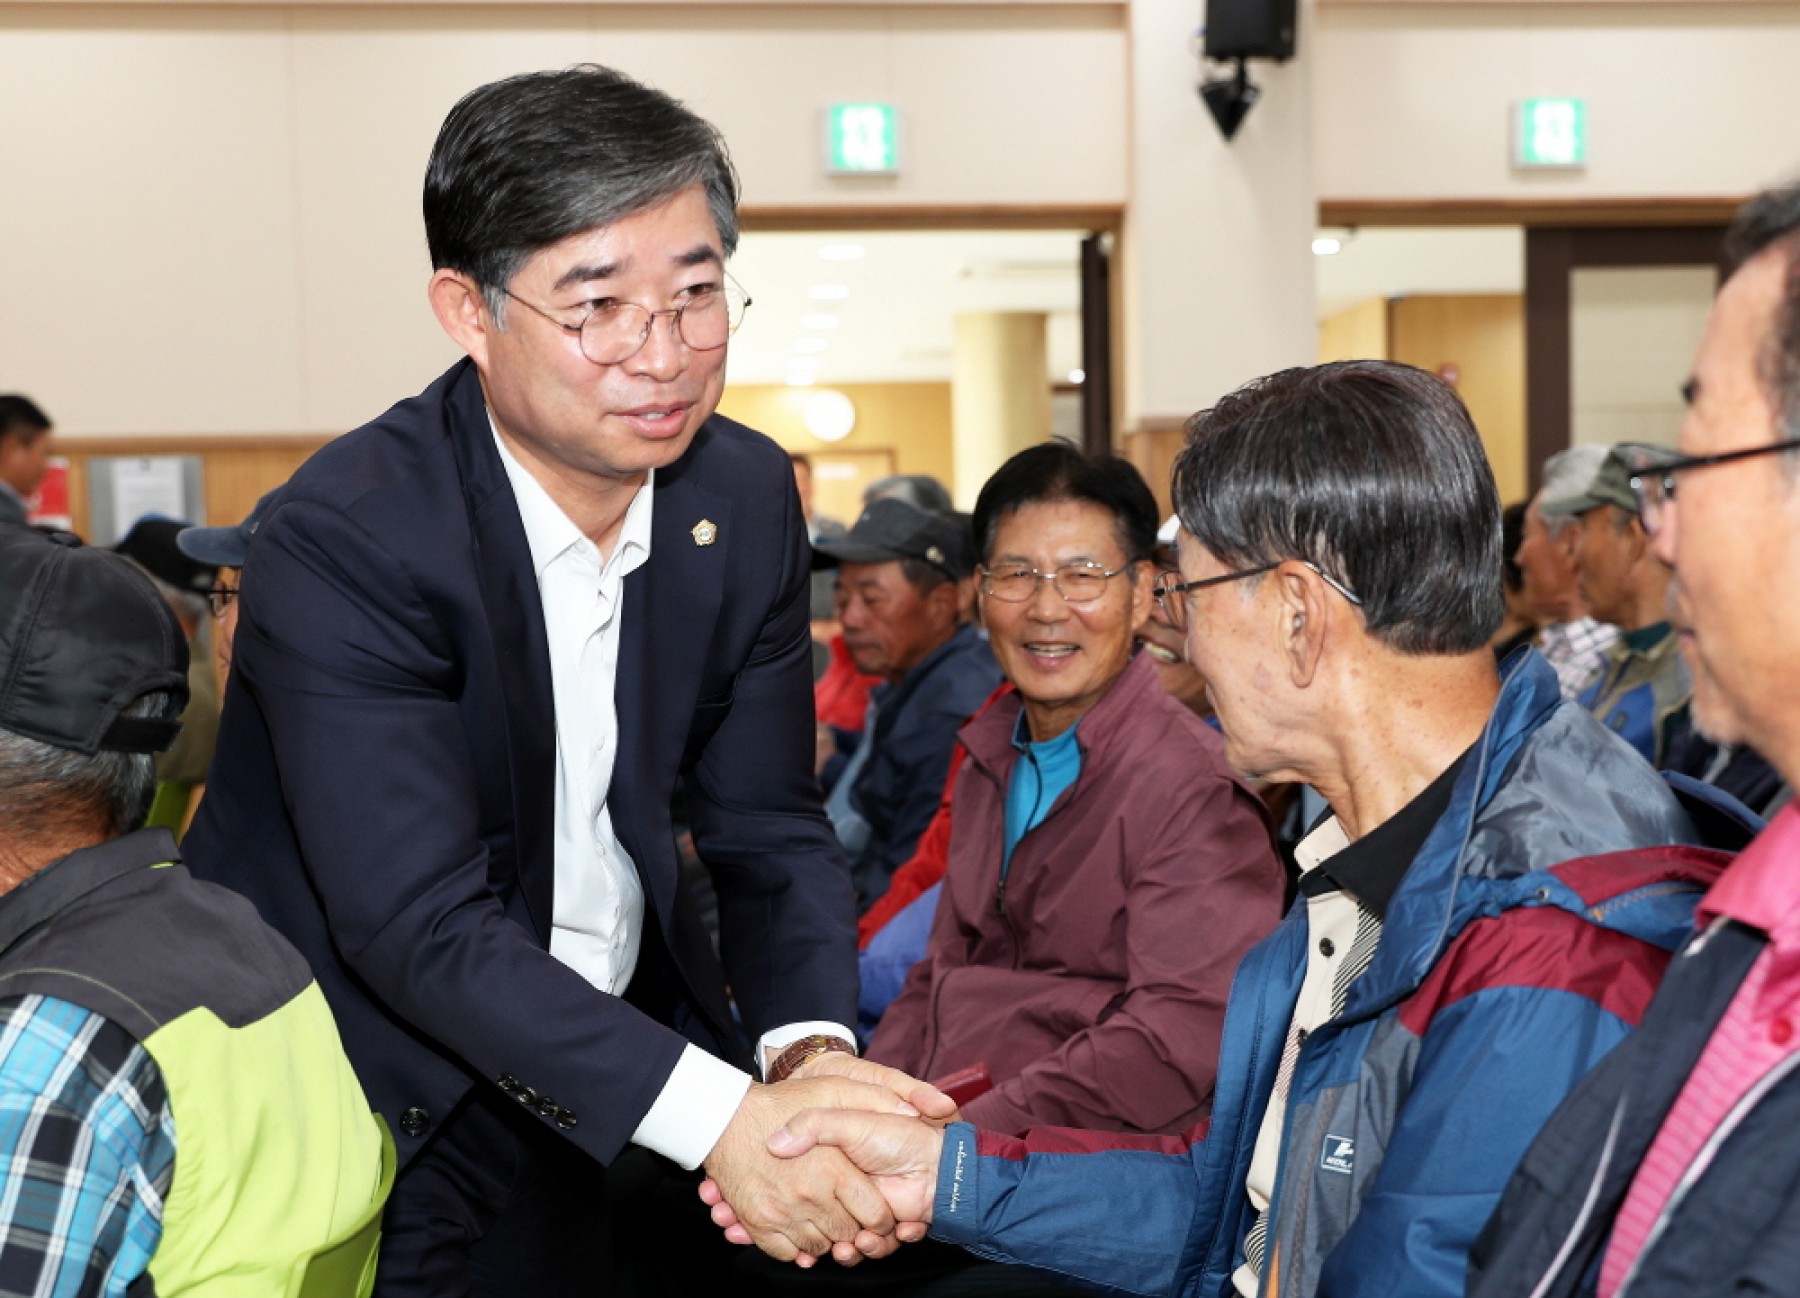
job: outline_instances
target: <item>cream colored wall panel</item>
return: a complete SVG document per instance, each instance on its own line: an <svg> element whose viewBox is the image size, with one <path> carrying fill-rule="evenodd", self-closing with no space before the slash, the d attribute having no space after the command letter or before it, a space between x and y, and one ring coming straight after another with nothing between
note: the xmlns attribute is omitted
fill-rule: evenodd
<svg viewBox="0 0 1800 1298"><path fill-rule="evenodd" d="M1713 299L1717 272L1709 266L1677 267L1579 268L1572 273L1570 291L1572 437L1575 442L1609 444L1624 440L1672 444L1685 410L1678 391L1690 372L1692 359Z"/></svg>
<svg viewBox="0 0 1800 1298"><path fill-rule="evenodd" d="M1320 8L1315 106L1319 193L1325 198L1548 200L1565 198L1733 195L1786 175L1800 160L1800 136L1791 102L1792 69L1800 63L1800 6L1704 4L1496 4L1482 6L1413 4ZM1510 166L1510 107L1519 98L1576 97L1587 101L1590 162L1571 172L1518 173Z"/></svg>
<svg viewBox="0 0 1800 1298"><path fill-rule="evenodd" d="M129 433L174 429L206 433L292 429L300 415L293 178L284 17L276 11L215 12L98 8L0 9L0 43L8 73L0 81L0 168L8 192L0 216L0 387L29 390L66 432Z"/></svg>
<svg viewBox="0 0 1800 1298"><path fill-rule="evenodd" d="M346 429L372 418L396 400L418 391L461 355L432 316L425 293L431 271L420 212L424 170L439 127L456 100L480 84L523 71L566 65L595 57L593 30L584 15L567 9L518 8L505 10L363 9L295 11L293 63L304 338L301 362L306 384L305 428Z"/></svg>

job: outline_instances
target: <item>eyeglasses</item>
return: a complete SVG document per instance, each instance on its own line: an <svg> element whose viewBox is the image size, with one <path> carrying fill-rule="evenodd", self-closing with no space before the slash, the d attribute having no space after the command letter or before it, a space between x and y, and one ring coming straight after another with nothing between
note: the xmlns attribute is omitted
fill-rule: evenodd
<svg viewBox="0 0 1800 1298"><path fill-rule="evenodd" d="M1108 581L1131 567L1130 561L1111 571L1092 561L1062 565L1050 573L1020 566L1008 566L997 569L982 568L981 590L984 594L1005 602L1020 603L1034 599L1044 580L1049 580L1064 601L1071 604L1086 604L1098 599L1104 592Z"/></svg>
<svg viewBox="0 0 1800 1298"><path fill-rule="evenodd" d="M1717 465L1773 453L1800 449L1800 437L1770 444L1708 456L1683 456L1666 447L1641 444L1626 444L1617 448L1631 473L1629 484L1638 501L1640 522L1647 534L1655 535L1662 526L1667 506L1676 502L1676 474L1693 469Z"/></svg>
<svg viewBox="0 0 1800 1298"><path fill-rule="evenodd" d="M1185 594L1201 589L1264 574L1280 566L1280 561L1192 582L1181 582L1177 572L1165 572L1159 575L1153 588L1153 594L1164 616L1173 628L1185 631L1187 622ZM1364 601L1346 586L1310 560L1296 560L1312 571L1350 603L1360 607Z"/></svg>
<svg viewBox="0 0 1800 1298"><path fill-rule="evenodd" d="M646 344L658 316L670 316L672 332L692 351L710 351L722 347L742 323L744 313L753 302L728 275L725 284L698 286L688 291L687 300L678 307L655 312L634 302L606 301L597 304L578 325L565 323L543 309L502 287L504 295L537 314L564 331L577 336L584 356L597 365L619 364L636 354Z"/></svg>
<svg viewBox="0 0 1800 1298"><path fill-rule="evenodd" d="M216 617L223 617L228 606L238 593L238 587L215 585L206 591L212 614Z"/></svg>

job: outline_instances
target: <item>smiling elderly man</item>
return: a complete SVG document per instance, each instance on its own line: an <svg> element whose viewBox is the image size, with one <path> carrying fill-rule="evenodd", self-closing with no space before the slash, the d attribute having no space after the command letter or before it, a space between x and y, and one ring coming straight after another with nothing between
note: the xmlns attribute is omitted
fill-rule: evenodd
<svg viewBox="0 0 1800 1298"><path fill-rule="evenodd" d="M1640 1030L1573 1095L1527 1155L1475 1254L1470 1293L1482 1298L1507 1296L1800 1295L1800 926L1800 812L1790 804L1708 893L1696 917L1701 929L1671 969ZM1787 594L1800 559L1800 185L1762 195L1744 208L1727 239L1729 275L1713 307L1695 357L1676 453L1646 447L1632 451L1633 479L1657 556L1675 569L1675 621L1694 680L1694 714L1700 728L1716 741L1752 744L1792 783L1800 777L1800 610Z"/></svg>
<svg viewBox="0 0 1800 1298"><path fill-rule="evenodd" d="M1634 1026L1717 861L1692 851L1616 854L1691 836L1693 824L1651 769L1581 707L1562 699L1554 672L1533 652L1500 680L1487 641L1500 619L1499 502L1480 440L1456 394L1428 373L1384 362L1350 362L1276 374L1238 391L1194 419L1174 472L1181 576L1160 589L1217 706L1229 759L1241 772L1312 783L1333 812L1300 846L1302 903L1243 960L1230 991L1210 1129L1172 1138L1041 1129L1016 1137L861 1114L802 1114L771 1142L782 1153L836 1143L883 1182L898 1217L930 1220L934 1236L1136 1294L1401 1296L1461 1294L1468 1250L1519 1155L1574 1083Z"/></svg>

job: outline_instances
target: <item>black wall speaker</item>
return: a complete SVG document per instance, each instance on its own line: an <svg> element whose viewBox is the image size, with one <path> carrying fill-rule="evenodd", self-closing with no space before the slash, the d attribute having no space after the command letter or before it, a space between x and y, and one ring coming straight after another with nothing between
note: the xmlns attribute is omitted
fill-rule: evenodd
<svg viewBox="0 0 1800 1298"><path fill-rule="evenodd" d="M1210 59L1262 58L1282 61L1293 57L1295 50L1296 0L1205 0L1204 53Z"/></svg>

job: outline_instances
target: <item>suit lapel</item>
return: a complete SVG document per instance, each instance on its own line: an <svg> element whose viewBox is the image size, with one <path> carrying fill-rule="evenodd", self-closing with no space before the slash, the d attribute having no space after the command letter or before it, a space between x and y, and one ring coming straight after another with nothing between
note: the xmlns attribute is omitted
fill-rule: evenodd
<svg viewBox="0 0 1800 1298"><path fill-rule="evenodd" d="M555 720L547 641L539 591L517 506L496 449L476 369L465 361L467 369L450 398L450 425L470 520L476 570L482 594L487 626L504 699L516 861L525 905L540 941L547 946L551 936L554 870Z"/></svg>

